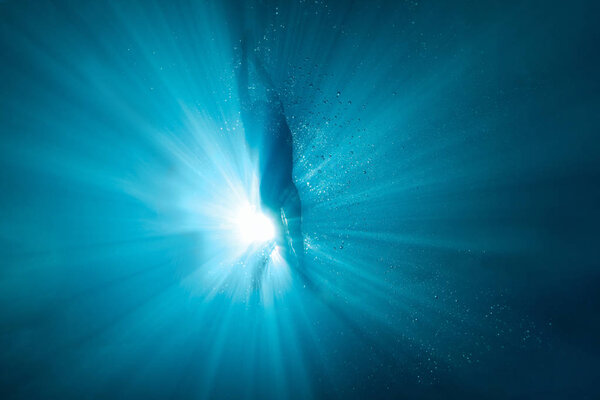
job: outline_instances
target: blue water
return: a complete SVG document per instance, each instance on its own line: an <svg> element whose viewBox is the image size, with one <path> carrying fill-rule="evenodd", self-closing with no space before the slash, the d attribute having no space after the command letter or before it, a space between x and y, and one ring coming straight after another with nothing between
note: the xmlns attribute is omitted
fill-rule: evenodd
<svg viewBox="0 0 600 400"><path fill-rule="evenodd" d="M5 0L0 5L0 393L7 399L124 398L264 399L307 398L599 398L600 296L600 153L599 8L596 2L422 1L27 1ZM262 256L259 247L240 244L231 212L241 203L256 203L256 167L246 145L236 84L240 36L245 30L253 39L252 51L264 63L281 95L294 142L294 176L302 201L307 273L316 286L308 289L285 262L271 262L257 284L251 261Z"/></svg>

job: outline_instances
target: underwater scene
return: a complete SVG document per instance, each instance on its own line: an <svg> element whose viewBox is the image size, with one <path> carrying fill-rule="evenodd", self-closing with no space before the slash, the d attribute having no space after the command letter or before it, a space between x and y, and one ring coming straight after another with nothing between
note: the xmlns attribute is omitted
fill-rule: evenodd
<svg viewBox="0 0 600 400"><path fill-rule="evenodd" d="M595 1L209 0L0 0L0 398L9 399L600 399L600 169L600 3Z"/></svg>

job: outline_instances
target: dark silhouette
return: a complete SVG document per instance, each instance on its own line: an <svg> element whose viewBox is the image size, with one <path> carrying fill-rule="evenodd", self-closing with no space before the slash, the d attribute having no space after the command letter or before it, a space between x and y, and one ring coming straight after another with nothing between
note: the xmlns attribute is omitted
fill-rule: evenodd
<svg viewBox="0 0 600 400"><path fill-rule="evenodd" d="M337 303L328 293L314 283L307 271L304 262L304 250L301 226L301 204L299 194L292 177L293 167L293 146L292 135L286 120L282 103L278 93L263 65L256 57L251 58L260 82L253 82L265 87L264 99L251 98L249 87L249 62L246 42L244 38L241 43L241 57L238 78L238 91L241 103L241 118L244 125L246 140L251 151L257 158L260 176L260 192L263 211L269 212L276 223L278 232L277 243L283 251L284 257L309 293L317 295L316 298L350 328L353 332L371 345L373 349L387 358L390 365L396 361L386 356L387 352L378 345L348 313L343 306ZM259 288L263 278L264 268L257 268L253 283Z"/></svg>
<svg viewBox="0 0 600 400"><path fill-rule="evenodd" d="M281 99L262 63L254 56L251 60L258 78L256 83L264 90L264 98L252 98L249 89L249 58L246 41L244 38L241 44L241 57L238 78L238 91L241 103L241 117L248 145L252 153L257 159L260 177L260 196L263 210L269 213L276 224L278 234L276 240L286 261L306 279L303 269L304 248L301 224L301 204L299 194L293 179L293 145L292 134L286 120Z"/></svg>

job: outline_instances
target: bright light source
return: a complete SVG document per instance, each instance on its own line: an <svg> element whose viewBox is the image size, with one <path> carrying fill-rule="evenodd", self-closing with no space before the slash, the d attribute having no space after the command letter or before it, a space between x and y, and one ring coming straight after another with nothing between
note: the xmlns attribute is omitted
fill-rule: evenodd
<svg viewBox="0 0 600 400"><path fill-rule="evenodd" d="M269 217L258 211L252 206L248 205L239 210L235 221L239 236L241 241L245 244L259 243L266 242L275 238L275 226Z"/></svg>

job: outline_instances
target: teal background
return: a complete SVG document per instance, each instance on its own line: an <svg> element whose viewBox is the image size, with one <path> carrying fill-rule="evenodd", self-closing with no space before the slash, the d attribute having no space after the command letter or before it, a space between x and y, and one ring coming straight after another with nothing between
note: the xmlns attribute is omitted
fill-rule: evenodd
<svg viewBox="0 0 600 400"><path fill-rule="evenodd" d="M599 398L599 248L600 209L598 3L591 1L418 1L7 1L0 2L0 389L5 399L132 398L264 399L309 398ZM295 144L295 178L302 198L308 269L319 290L303 290L291 274L271 284L268 295L258 296L239 282L237 272L207 280L208 263L231 261L213 222L221 217L206 205L221 202L225 176L247 182L248 174L235 78L237 37L246 29L258 40L254 49L280 89Z"/></svg>

